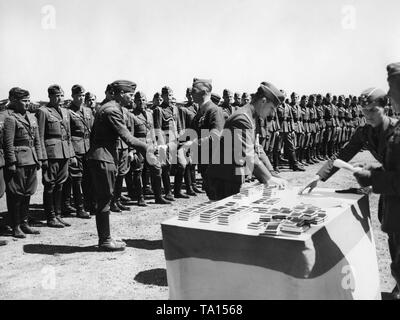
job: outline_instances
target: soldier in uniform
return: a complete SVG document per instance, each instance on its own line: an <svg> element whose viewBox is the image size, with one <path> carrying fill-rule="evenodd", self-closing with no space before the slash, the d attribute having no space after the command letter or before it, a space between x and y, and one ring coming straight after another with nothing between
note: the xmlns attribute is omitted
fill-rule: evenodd
<svg viewBox="0 0 400 320"><path fill-rule="evenodd" d="M161 94L160 92L156 92L153 97L151 108L150 108L152 112L156 107L160 106L163 100L162 99Z"/></svg>
<svg viewBox="0 0 400 320"><path fill-rule="evenodd" d="M278 168L279 163L280 149L280 126L276 111L274 108L267 117L267 129L271 137L268 144L268 150L266 153L271 162L272 162L274 171L279 172L279 166Z"/></svg>
<svg viewBox="0 0 400 320"><path fill-rule="evenodd" d="M192 93L193 100L198 106L198 111L191 124L191 128L196 133L197 138L186 143L185 148L190 148L190 153L194 164L198 164L198 170L202 177L203 185L203 190L206 190L208 181L207 180L207 165L212 161L212 146L218 142L224 123L224 119L222 109L216 105L211 100L212 87L211 80L193 78Z"/></svg>
<svg viewBox="0 0 400 320"><path fill-rule="evenodd" d="M256 121L257 117L266 118L272 109L281 103L281 99L282 93L271 84L263 82L259 87L251 102L241 108L225 121L224 131L227 133L221 136L220 143L221 157L215 153L217 158L209 166L207 172L209 181L207 185L207 195L210 200L220 200L240 192L241 186L244 182L246 176L254 174L261 183L267 184L271 182L283 187L288 183L272 172L272 167L267 157L261 148L257 148L256 129ZM226 150L231 150L231 159L225 159ZM231 134L232 138L225 141L227 134Z"/></svg>
<svg viewBox="0 0 400 320"><path fill-rule="evenodd" d="M17 238L26 238L25 234L39 234L39 231L30 228L28 224L28 217L30 198L36 191L37 187L37 171L41 164L42 156L37 120L34 115L27 112L30 102L30 96L27 90L14 88L10 100L10 104L14 112L7 116L4 123L4 150L6 169L5 174L8 211L12 222L13 236Z"/></svg>
<svg viewBox="0 0 400 320"><path fill-rule="evenodd" d="M303 128L304 134L303 143L299 146L301 151L302 156L304 159L304 164L307 165L311 164L309 154L310 156L310 150L309 152L311 138L310 121L310 109L307 107L308 103L308 97L304 95L300 97L300 102L299 106L300 106L301 117L303 121Z"/></svg>
<svg viewBox="0 0 400 320"><path fill-rule="evenodd" d="M47 224L49 227L60 228L71 225L62 218L62 188L64 183L68 177L68 166L70 162L76 166L77 162L71 142L70 119L70 115L67 109L61 107L64 97L64 93L59 85L53 85L48 88L48 92L50 101L46 106L40 108L36 114L38 121L40 138L41 142L43 159L42 164L42 181L44 185L44 194L43 198L45 211L47 218Z"/></svg>
<svg viewBox="0 0 400 320"><path fill-rule="evenodd" d="M316 99L315 106L317 117L318 130L316 140L316 158L321 161L326 160L326 156L323 153L323 138L325 133L326 125L324 118L324 113L323 98L321 94L317 94Z"/></svg>
<svg viewBox="0 0 400 320"><path fill-rule="evenodd" d="M173 103L173 92L170 87L164 86L161 91L163 101L161 105L157 107L153 110L154 128L156 136L157 142L160 145L166 145L170 143L176 143L180 133L181 133L181 125L179 119L179 112L177 108ZM174 198L189 198L189 196L182 194L181 189L186 163L181 149L180 151L179 149L177 159L176 172L174 184L174 195L172 195L170 178L171 170L171 164L174 155L169 153L166 163L162 167L162 178L165 194L165 198L169 201L174 201Z"/></svg>
<svg viewBox="0 0 400 320"><path fill-rule="evenodd" d="M299 95L298 97L297 93L293 92L291 95L291 103L290 101L291 110L293 118L293 129L295 137L296 156L300 164L303 164L303 158L304 152L303 154L304 134L304 129L301 108L298 103Z"/></svg>
<svg viewBox="0 0 400 320"><path fill-rule="evenodd" d="M232 106L236 108L236 110L241 107L241 94L239 92L235 92L234 95L234 101L232 105Z"/></svg>
<svg viewBox="0 0 400 320"><path fill-rule="evenodd" d="M351 137L353 134L355 130L352 117L351 100L349 97L345 99L345 116L346 130L346 134L344 144L350 141ZM344 146L345 145L341 146L344 147Z"/></svg>
<svg viewBox="0 0 400 320"><path fill-rule="evenodd" d="M118 138L122 138L128 146L143 154L149 149L145 143L134 137L126 127L123 113L121 105L128 105L133 98L134 92L136 88L136 84L130 81L124 80L120 80L114 82L111 86L113 90L113 100L106 103L99 108L96 114L91 133L91 144L90 149L86 156L88 163L88 167L93 181L94 193L96 204L96 223L99 239L99 250L112 251L124 250L125 244L113 240L110 233L110 223L109 219L110 209L110 203L114 193L113 191L119 163L117 152Z"/></svg>
<svg viewBox="0 0 400 320"><path fill-rule="evenodd" d="M84 210L84 197L86 202L86 207L89 207L92 213L94 212L91 199L91 184L90 180L85 173L87 165L84 156L88 151L90 147L90 132L94 120L92 110L84 105L85 89L79 85L74 85L71 90L73 99L69 107L70 118L71 138L72 146L74 150L77 161L77 166L69 165L69 179L63 184L63 193L64 203L63 207L67 209L67 214L71 212L70 208L71 204L71 188L73 192L73 198L76 210L76 217L84 219L90 219L90 215Z"/></svg>
<svg viewBox="0 0 400 320"><path fill-rule="evenodd" d="M114 190L114 196L111 202L110 209L113 212L131 211L128 205L133 205L134 203L131 198L122 195L123 182L126 176L130 171L130 164L132 160L132 150L125 142L122 138L118 138L117 148L118 160L118 171L115 183ZM133 136L131 117L130 117L128 108L132 103L127 104L121 104L121 108L123 115L125 125Z"/></svg>
<svg viewBox="0 0 400 320"><path fill-rule="evenodd" d="M256 120L256 133L259 137L259 142L258 142L263 151L266 153L266 154L268 158L267 152L269 145L270 139L271 139L270 135L268 131L267 122L267 117L263 118L259 117Z"/></svg>
<svg viewBox="0 0 400 320"><path fill-rule="evenodd" d="M315 102L316 98L315 95L310 95L309 98L307 106L309 110L310 118L309 127L310 125L310 138L308 146L308 153L307 155L308 163L314 164L319 162L316 158L316 142L318 129L317 126L317 115L315 106Z"/></svg>
<svg viewBox="0 0 400 320"><path fill-rule="evenodd" d="M94 115L95 113L97 108L96 97L93 93L89 92L86 92L85 97L85 101L84 99L85 106L91 110Z"/></svg>
<svg viewBox="0 0 400 320"><path fill-rule="evenodd" d="M142 172L146 166L149 167L152 187L153 187L156 204L172 204L162 197L161 182L161 165L149 164L140 152L134 150L134 156L131 165L133 172L133 181L132 185L136 187L136 192L135 194L138 200L138 206L147 206L144 197L144 189ZM153 120L152 111L146 110L145 106L147 101L145 94L143 92L139 91L135 93L134 101L136 106L134 110L131 111L133 124L132 129L134 137L135 137L147 145L156 145L156 140L153 127Z"/></svg>
<svg viewBox="0 0 400 320"><path fill-rule="evenodd" d="M385 134L386 146L382 164L382 167L367 166L363 170L356 173L354 175L362 187L372 186L373 192L381 195L378 208L378 216L381 223L381 228L388 236L388 245L391 258L391 273L397 284L392 293L394 300L400 300L400 219L399 215L400 201L400 122L389 117L390 121L397 121L396 125L392 128L391 134ZM392 100L394 108L396 112L400 112L400 63L394 63L387 66L388 74L389 91L388 94ZM365 114L367 123L369 118L374 116L373 108L369 106L369 109ZM366 97L367 102L363 102L368 104L368 98Z"/></svg>
<svg viewBox="0 0 400 320"><path fill-rule="evenodd" d="M327 93L325 99L325 104L324 106L325 110L324 115L324 119L326 124L326 128L324 137L323 142L324 150L323 154L328 156L329 158L333 156L333 144L335 136L336 125L335 114L335 107L332 102L332 97L330 93Z"/></svg>
<svg viewBox="0 0 400 320"><path fill-rule="evenodd" d="M353 135L355 131L360 125L360 121L358 109L358 99L355 95L355 97L353 97L351 105L351 111L353 123L354 130L353 131Z"/></svg>
<svg viewBox="0 0 400 320"><path fill-rule="evenodd" d="M192 92L192 88L187 88L186 93L186 97L188 101L183 107L179 109L179 113L181 125L181 128L184 134L186 130L190 130L192 126L192 122L196 115L198 110L198 106L193 101ZM204 193L197 187L196 178L196 164L192 163L191 157L187 157L187 163L184 174L186 189L186 194L194 196L198 193Z"/></svg>
<svg viewBox="0 0 400 320"><path fill-rule="evenodd" d="M242 94L241 101L241 106L248 105L246 104L250 103L251 97L249 93L245 92Z"/></svg>
<svg viewBox="0 0 400 320"><path fill-rule="evenodd" d="M227 89L224 89L223 92L223 102L220 107L222 108L223 113L225 121L236 111L236 107L235 107L232 105L234 101L233 99L233 95L231 91Z"/></svg>
<svg viewBox="0 0 400 320"><path fill-rule="evenodd" d="M343 136L345 132L345 121L344 116L345 112L344 105L344 97L345 96L341 95L338 97L338 101L336 107L336 121L337 125L336 132L336 137L334 145L334 153L336 156L340 149L343 142Z"/></svg>
<svg viewBox="0 0 400 320"><path fill-rule="evenodd" d="M284 152L288 158L290 167L294 171L304 171L303 167L299 166L296 156L293 138L293 121L292 123L293 118L290 106L284 102L285 98L283 94L282 96L283 98L281 103L277 109L277 114L280 124L281 129L280 131L280 135L284 150ZM280 165L278 163L276 166ZM280 151L280 147L278 150Z"/></svg>

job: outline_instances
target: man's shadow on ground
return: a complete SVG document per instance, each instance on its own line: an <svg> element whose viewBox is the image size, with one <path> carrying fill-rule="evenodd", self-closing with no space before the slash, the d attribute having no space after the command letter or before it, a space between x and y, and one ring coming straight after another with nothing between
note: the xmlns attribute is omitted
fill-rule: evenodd
<svg viewBox="0 0 400 320"><path fill-rule="evenodd" d="M163 245L162 240L155 240L135 239L124 239L121 241L124 241L128 247L140 249L149 250L156 250L163 249Z"/></svg>
<svg viewBox="0 0 400 320"><path fill-rule="evenodd" d="M33 254L42 254L51 255L68 254L88 252L97 252L99 248L95 245L91 246L82 247L78 246L56 245L40 244L28 244L23 246L24 253Z"/></svg>
<svg viewBox="0 0 400 320"><path fill-rule="evenodd" d="M140 272L135 276L134 280L140 283L147 285L153 285L157 286L164 287L168 286L166 269L158 268L154 269L153 269Z"/></svg>

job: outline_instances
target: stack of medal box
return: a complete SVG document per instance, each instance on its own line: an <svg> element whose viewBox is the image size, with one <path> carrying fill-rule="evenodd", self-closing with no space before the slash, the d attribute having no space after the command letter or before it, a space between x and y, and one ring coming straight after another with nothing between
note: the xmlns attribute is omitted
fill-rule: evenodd
<svg viewBox="0 0 400 320"><path fill-rule="evenodd" d="M292 235L296 236L300 235L309 230L312 225L318 225L322 223L326 220L326 212L315 206L303 204L297 206L292 209L288 208L257 208L259 207L253 208L253 212L260 213L259 221L251 223L247 225L248 229L261 231L258 235L263 236Z"/></svg>
<svg viewBox="0 0 400 320"><path fill-rule="evenodd" d="M207 202L195 205L192 207L184 209L180 211L178 216L178 220L184 221L188 221L193 218L199 215L202 211L211 209L212 208L216 206L216 203L212 201L207 201Z"/></svg>
<svg viewBox="0 0 400 320"><path fill-rule="evenodd" d="M221 213L218 217L218 224L227 226L237 221L241 220L243 216L244 216L252 211L252 208L248 206L241 206L239 207L233 208Z"/></svg>
<svg viewBox="0 0 400 320"><path fill-rule="evenodd" d="M229 202L223 205L219 205L213 208L208 209L204 211L200 212L200 222L205 223L210 223L217 219L220 215L227 211L233 210L235 208L236 204L235 202Z"/></svg>

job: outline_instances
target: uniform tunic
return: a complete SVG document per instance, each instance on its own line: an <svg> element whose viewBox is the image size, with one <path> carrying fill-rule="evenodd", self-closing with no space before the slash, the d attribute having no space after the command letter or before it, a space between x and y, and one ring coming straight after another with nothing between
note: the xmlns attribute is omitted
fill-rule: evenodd
<svg viewBox="0 0 400 320"><path fill-rule="evenodd" d="M27 113L23 115L19 113L13 113L6 118L4 125L4 146L5 162L7 167L15 165L17 170L14 174L7 171L7 192L12 195L27 196L31 196L36 192L37 186L37 169L40 165L42 158L42 152L37 121L34 115Z"/></svg>
<svg viewBox="0 0 400 320"><path fill-rule="evenodd" d="M69 111L71 120L70 124L71 130L71 140L72 144L78 163L79 164L75 167L70 166L70 175L72 178L77 177L82 177L84 165L83 164L84 156L88 151L90 147L90 134L91 128L93 124L94 118L92 111L89 108L85 107L76 108L75 106L71 105Z"/></svg>
<svg viewBox="0 0 400 320"><path fill-rule="evenodd" d="M48 105L39 109L36 115L38 120L39 132L42 149L43 160L48 160L48 169L43 171L43 184L51 186L58 185L64 183L68 177L68 162L70 158L75 156L75 154L71 142L70 119L70 114L67 109L61 108L53 108Z"/></svg>
<svg viewBox="0 0 400 320"><path fill-rule="evenodd" d="M113 195L118 163L118 157L117 153L118 139L121 138L129 147L134 148L139 152L144 153L147 147L145 143L132 136L125 124L123 113L120 105L115 101L110 101L101 106L96 113L91 133L91 144L90 149L86 155L91 176L94 188L94 195L97 206L97 213L102 212L108 212L111 199Z"/></svg>

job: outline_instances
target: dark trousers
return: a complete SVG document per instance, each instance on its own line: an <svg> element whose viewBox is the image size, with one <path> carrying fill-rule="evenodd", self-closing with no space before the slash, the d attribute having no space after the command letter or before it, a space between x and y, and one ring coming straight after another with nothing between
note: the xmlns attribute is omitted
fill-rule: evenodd
<svg viewBox="0 0 400 320"><path fill-rule="evenodd" d="M42 172L42 180L44 187L44 194L43 199L45 212L47 216L47 219L50 219L57 215L57 216L61 215L62 209L62 188L64 183L68 177L68 167L69 159L48 159L48 168Z"/></svg>
<svg viewBox="0 0 400 320"><path fill-rule="evenodd" d="M86 160L84 159L84 155L76 155L77 162L76 166L69 165L69 177L63 185L63 206L71 205L71 190L72 192L74 205L78 211L82 211L84 206L84 196L83 183L84 169L86 166ZM85 191L88 192L88 190Z"/></svg>
<svg viewBox="0 0 400 320"><path fill-rule="evenodd" d="M117 169L114 163L109 163L101 161L92 160L88 160L88 166L91 178L95 183L93 183L93 191L94 199L96 206L96 214L110 211L110 203L114 193L114 189L117 172Z"/></svg>
<svg viewBox="0 0 400 320"><path fill-rule="evenodd" d="M289 164L291 166L297 165L297 161L295 153L295 146L292 132L284 132L280 134L284 150L284 152L288 158Z"/></svg>
<svg viewBox="0 0 400 320"><path fill-rule="evenodd" d="M130 169L130 164L128 158L129 150L127 149L119 149L118 152L118 162L117 175L114 188L114 192L113 201L115 202L119 200L121 196L122 192L124 177L129 173Z"/></svg>
<svg viewBox="0 0 400 320"><path fill-rule="evenodd" d="M332 157L333 151L333 141L334 127L328 127L325 129L325 133L323 139L323 154L328 156L331 157Z"/></svg>
<svg viewBox="0 0 400 320"><path fill-rule="evenodd" d="M27 224L30 198L37 190L37 166L35 165L16 167L16 172L11 172L5 169L6 190L7 202L9 218L12 226L15 227L21 224Z"/></svg>
<svg viewBox="0 0 400 320"><path fill-rule="evenodd" d="M111 239L110 228L110 223L109 219L111 198L113 198L115 181L117 173L117 169L114 163L109 163L102 161L88 160L88 166L91 178L94 183L93 184L94 192L93 192L96 210L96 224L99 240L99 245Z"/></svg>

